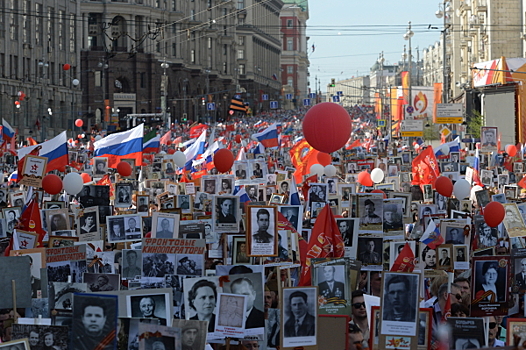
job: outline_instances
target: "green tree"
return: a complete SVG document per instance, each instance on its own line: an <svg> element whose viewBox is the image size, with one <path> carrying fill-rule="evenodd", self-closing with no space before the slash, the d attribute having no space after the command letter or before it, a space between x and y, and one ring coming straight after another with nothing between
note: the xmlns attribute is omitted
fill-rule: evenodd
<svg viewBox="0 0 526 350"><path fill-rule="evenodd" d="M472 135L473 138L480 138L480 134L481 128L483 125L483 120L484 118L482 114L478 111L474 109L467 115L466 120L467 124L466 133Z"/></svg>
<svg viewBox="0 0 526 350"><path fill-rule="evenodd" d="M431 119L426 119L424 122L424 140L428 141L441 139L440 138L440 134L439 130L440 124L437 124L433 123Z"/></svg>

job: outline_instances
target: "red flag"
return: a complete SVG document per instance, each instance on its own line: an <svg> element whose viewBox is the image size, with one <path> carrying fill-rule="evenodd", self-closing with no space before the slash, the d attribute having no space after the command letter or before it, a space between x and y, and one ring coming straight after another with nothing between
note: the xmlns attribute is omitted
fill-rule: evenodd
<svg viewBox="0 0 526 350"><path fill-rule="evenodd" d="M189 137L192 138L196 138L200 136L204 130L208 129L208 125L202 124L201 123L199 124L194 126L190 128L189 133Z"/></svg>
<svg viewBox="0 0 526 350"><path fill-rule="evenodd" d="M304 238L297 232L295 228L285 217L281 212L278 212L278 230L286 230L291 231L291 235L296 235L298 239L299 249L299 257L303 266L305 266L306 262L306 257L308 246L308 242L306 242ZM298 255L296 253L296 258Z"/></svg>
<svg viewBox="0 0 526 350"><path fill-rule="evenodd" d="M303 184L302 189L302 191L304 199L307 199L309 187L310 187L310 183L317 182L317 175L313 175L308 178L307 178Z"/></svg>
<svg viewBox="0 0 526 350"><path fill-rule="evenodd" d="M361 143L360 139L356 139L351 145L346 146L346 150L350 150L356 147L358 147L362 144Z"/></svg>
<svg viewBox="0 0 526 350"><path fill-rule="evenodd" d="M413 178L412 185L417 185L434 184L435 180L440 176L440 171L439 166L432 147L430 145L424 150L413 160L412 165Z"/></svg>
<svg viewBox="0 0 526 350"><path fill-rule="evenodd" d="M446 300L445 309L442 316L442 322L446 322L449 317L451 317L451 295L449 292Z"/></svg>
<svg viewBox="0 0 526 350"><path fill-rule="evenodd" d="M319 214L314 225L307 249L305 262L302 266L301 278L298 286L307 286L311 285L310 259L314 258L335 257L344 257L344 243L330 206L326 204Z"/></svg>
<svg viewBox="0 0 526 350"><path fill-rule="evenodd" d="M168 145L170 141L171 137L171 131L167 131L160 139L160 144L163 145Z"/></svg>
<svg viewBox="0 0 526 350"><path fill-rule="evenodd" d="M517 183L520 187L525 188L526 188L526 176L522 176L524 177Z"/></svg>
<svg viewBox="0 0 526 350"><path fill-rule="evenodd" d="M45 232L42 227L41 220L40 209L38 205L38 195L35 195L30 201L26 208L22 213L19 220L17 228L24 231L35 233L38 235L38 240L37 247L42 247L42 241L45 235Z"/></svg>
<svg viewBox="0 0 526 350"><path fill-rule="evenodd" d="M406 243L398 256L395 261L390 271L393 272L412 272L415 266L414 262L415 258L414 254L409 244L410 243Z"/></svg>
<svg viewBox="0 0 526 350"><path fill-rule="evenodd" d="M30 146L34 146L38 144L38 142L31 137L28 137L27 139L29 147Z"/></svg>
<svg viewBox="0 0 526 350"><path fill-rule="evenodd" d="M304 161L309 157L309 155L315 151L313 147L309 145L305 139L298 142L291 148L289 152L292 163L296 170L294 173L296 183L301 183L303 175L307 174L310 169L306 163L308 162Z"/></svg>

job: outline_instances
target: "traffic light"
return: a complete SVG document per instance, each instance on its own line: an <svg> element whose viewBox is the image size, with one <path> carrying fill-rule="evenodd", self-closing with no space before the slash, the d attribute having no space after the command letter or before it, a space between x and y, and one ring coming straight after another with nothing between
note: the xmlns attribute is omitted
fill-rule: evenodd
<svg viewBox="0 0 526 350"><path fill-rule="evenodd" d="M332 77L330 87L335 87L335 79L333 78Z"/></svg>
<svg viewBox="0 0 526 350"><path fill-rule="evenodd" d="M201 100L203 107L205 104L205 98L203 97L202 96Z"/></svg>
<svg viewBox="0 0 526 350"><path fill-rule="evenodd" d="M182 121L185 121L183 122L187 121L187 113L183 113L182 116Z"/></svg>

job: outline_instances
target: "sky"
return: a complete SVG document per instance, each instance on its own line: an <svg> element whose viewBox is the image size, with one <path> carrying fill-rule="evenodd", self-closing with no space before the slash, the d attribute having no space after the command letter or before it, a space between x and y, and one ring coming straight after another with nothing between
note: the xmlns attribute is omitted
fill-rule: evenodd
<svg viewBox="0 0 526 350"><path fill-rule="evenodd" d="M334 77L337 81L359 76L369 75L370 69L384 51L384 64L390 65L401 61L404 45L410 46L403 36L406 32L410 20L414 34L411 40L413 60L417 60L417 46L422 57L421 51L439 41L443 24L443 18L439 19L434 15L443 1L423 0L401 0L397 1L377 0L308 0L309 12L309 18L307 22L308 50L310 65L310 88L314 92L316 77L321 83L320 87L322 92L326 92L326 87ZM437 29L427 29L430 25ZM312 53L312 45L316 47Z"/></svg>

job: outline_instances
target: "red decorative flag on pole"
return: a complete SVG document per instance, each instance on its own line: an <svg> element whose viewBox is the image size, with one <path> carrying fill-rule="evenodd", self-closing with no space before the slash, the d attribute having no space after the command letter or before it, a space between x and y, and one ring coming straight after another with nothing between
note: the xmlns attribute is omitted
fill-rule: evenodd
<svg viewBox="0 0 526 350"><path fill-rule="evenodd" d="M302 265L301 280L300 278L299 286L306 286L311 285L311 266L310 259L314 258L335 257L344 257L344 243L330 206L326 204L319 214L313 227L307 250L305 262Z"/></svg>
<svg viewBox="0 0 526 350"><path fill-rule="evenodd" d="M389 272L412 272L415 266L414 262L415 258L414 254L409 244L410 243L406 243L398 256Z"/></svg>
<svg viewBox="0 0 526 350"><path fill-rule="evenodd" d="M424 150L413 160L412 165L413 179L412 184L417 185L434 184L435 180L440 176L440 171L438 163L434 152L433 152L433 147L429 146Z"/></svg>

